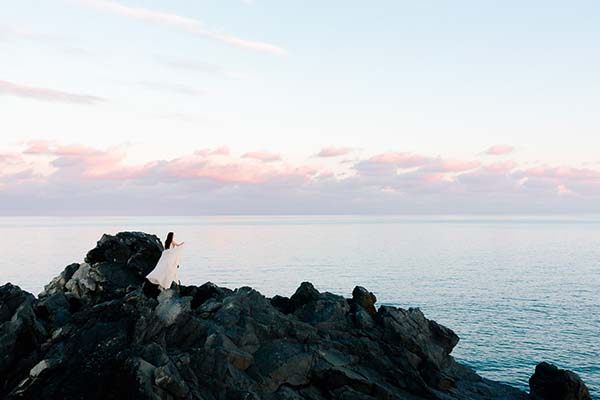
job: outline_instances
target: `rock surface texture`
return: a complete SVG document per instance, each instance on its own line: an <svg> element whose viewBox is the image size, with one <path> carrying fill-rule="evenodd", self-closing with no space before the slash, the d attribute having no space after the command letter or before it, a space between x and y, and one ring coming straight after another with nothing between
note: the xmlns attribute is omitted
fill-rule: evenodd
<svg viewBox="0 0 600 400"><path fill-rule="evenodd" d="M387 399L528 399L526 392L482 378L470 369L456 362L450 354L459 339L453 331L426 318L419 309L404 309L385 306L375 308L376 296L358 286L349 299L329 293L320 293L309 283L303 283L291 298L277 296L271 299L248 287L231 290L208 283L201 286L183 286L162 292L157 299L146 297L142 290L143 277L154 267L162 251L160 240L151 234L125 232L114 236L104 235L82 264L71 264L47 286L38 299L10 284L0 287L0 398L15 399L144 399L271 400L331 399L350 400ZM585 386L572 372L555 377L554 372L540 366L532 378L532 393L535 399L587 399Z"/></svg>
<svg viewBox="0 0 600 400"><path fill-rule="evenodd" d="M560 369L553 365L544 362L537 365L535 372L532 376L529 381L531 397L534 400L591 400L591 397L586 386L577 374L570 371Z"/></svg>

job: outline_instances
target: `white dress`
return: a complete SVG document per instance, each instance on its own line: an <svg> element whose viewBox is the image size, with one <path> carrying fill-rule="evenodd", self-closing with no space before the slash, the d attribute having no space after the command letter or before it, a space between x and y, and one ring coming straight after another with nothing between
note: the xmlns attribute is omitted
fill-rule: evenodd
<svg viewBox="0 0 600 400"><path fill-rule="evenodd" d="M179 246L164 250L156 266L146 277L149 281L159 286L163 290L170 288L173 282L179 282L178 271L178 266L180 262L181 251L183 246Z"/></svg>

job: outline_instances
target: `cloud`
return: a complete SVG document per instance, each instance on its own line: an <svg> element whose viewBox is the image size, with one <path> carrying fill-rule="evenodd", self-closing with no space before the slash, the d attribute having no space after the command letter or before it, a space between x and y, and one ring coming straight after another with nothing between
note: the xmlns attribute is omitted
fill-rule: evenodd
<svg viewBox="0 0 600 400"><path fill-rule="evenodd" d="M15 40L25 40L42 44L45 46L51 46L67 54L76 56L87 55L88 53L86 50L79 47L74 47L68 44L70 38L53 33L37 31L22 27L4 26L0 26L0 41Z"/></svg>
<svg viewBox="0 0 600 400"><path fill-rule="evenodd" d="M385 164L394 165L398 167L412 167L421 166L431 161L431 158L429 157L422 156L409 153L393 152L387 152L372 156L368 161L369 162L375 164Z"/></svg>
<svg viewBox="0 0 600 400"><path fill-rule="evenodd" d="M265 162L281 161L281 156L278 154L266 151L253 151L255 152L250 152L246 153L241 157L246 158L247 158L259 160Z"/></svg>
<svg viewBox="0 0 600 400"><path fill-rule="evenodd" d="M263 52L274 54L283 55L287 53L283 48L269 43L249 40L232 35L209 30L203 27L203 24L194 19L187 17L165 12L151 10L139 7L130 7L114 1L106 0L78 0L79 3L99 10L134 19L175 27L193 34L215 40L233 46Z"/></svg>
<svg viewBox="0 0 600 400"><path fill-rule="evenodd" d="M498 156L501 155L506 155L514 152L515 148L511 145L499 144L500 145L495 145L491 147L486 150L485 154L490 155Z"/></svg>
<svg viewBox="0 0 600 400"><path fill-rule="evenodd" d="M326 158L329 157L336 157L345 155L349 154L352 150L352 148L346 147L339 147L329 146L331 147L326 147L322 148L316 156L318 157L322 157Z"/></svg>
<svg viewBox="0 0 600 400"><path fill-rule="evenodd" d="M31 141L23 151L23 155L44 156L50 158L49 165L53 175L64 178L101 179L114 178L132 178L138 176L143 170L145 166L134 166L132 167L123 165L126 155L126 148L123 146L113 146L105 150L102 150L79 144L71 144L67 145L59 144L48 141Z"/></svg>
<svg viewBox="0 0 600 400"><path fill-rule="evenodd" d="M14 83L7 81L0 80L0 94L6 94L24 98L28 98L45 101L62 103L92 105L106 100L102 98L95 96L65 92L51 89L37 87Z"/></svg>
<svg viewBox="0 0 600 400"><path fill-rule="evenodd" d="M10 173L14 173L15 171L19 171L26 167L26 164L22 154L4 152L6 153L0 153L0 176L6 175Z"/></svg>
<svg viewBox="0 0 600 400"><path fill-rule="evenodd" d="M235 154L227 146L199 149L172 159L157 159L141 163L128 163L128 146L114 146L102 149L79 144L66 144L49 141L30 141L19 151L0 151L0 212L6 215L41 214L159 215L164 214L224 214L397 213L509 213L600 212L600 170L567 165L523 164L508 160L491 162L443 158L403 152L392 152L377 154L350 164L336 164L335 169L303 162L290 162L284 157L264 150Z"/></svg>
<svg viewBox="0 0 600 400"><path fill-rule="evenodd" d="M477 168L481 166L481 161L465 160L459 160L436 158L438 159L430 160L426 165L423 164L427 170L434 172L451 173L457 173L472 170Z"/></svg>
<svg viewBox="0 0 600 400"><path fill-rule="evenodd" d="M204 149L196 150L193 155L203 156L201 157L216 156L226 156L230 155L230 151L229 147L225 146L223 146L213 149Z"/></svg>

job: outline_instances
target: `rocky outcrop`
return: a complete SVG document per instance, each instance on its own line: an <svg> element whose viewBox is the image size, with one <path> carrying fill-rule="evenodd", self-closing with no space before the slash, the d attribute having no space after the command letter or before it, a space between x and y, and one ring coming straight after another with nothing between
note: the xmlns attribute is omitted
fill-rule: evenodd
<svg viewBox="0 0 600 400"><path fill-rule="evenodd" d="M61 294L84 303L92 303L122 297L124 289L129 286L136 287L141 285L146 275L153 269L163 250L163 245L158 237L138 232L123 232L113 236L104 234L95 247L86 254L84 263L68 265L64 271L47 285L39 297L44 298L57 294Z"/></svg>
<svg viewBox="0 0 600 400"><path fill-rule="evenodd" d="M5 393L17 384L22 376L26 376L37 363L43 353L42 346L48 337L48 332L36 316L34 309L36 302L34 296L23 291L19 288L9 283L0 287L0 394Z"/></svg>
<svg viewBox="0 0 600 400"><path fill-rule="evenodd" d="M534 375L529 379L530 391L532 400L592 400L587 388L579 376L571 371L560 369L553 365L543 362L537 365Z"/></svg>
<svg viewBox="0 0 600 400"><path fill-rule="evenodd" d="M163 248L157 237L141 233L121 233L115 236L104 235L82 264L71 264L48 285L38 299L10 284L0 287L0 397L11 399L190 399L343 400L374 399L526 399L529 395L512 387L485 379L454 360L450 354L460 339L453 331L428 319L416 308L375 307L375 295L358 286L349 299L329 293L322 293L305 281L291 298L279 296L269 299L248 286L231 291L209 283L199 286L182 286L164 291L156 299L143 295L142 279L156 263Z"/></svg>

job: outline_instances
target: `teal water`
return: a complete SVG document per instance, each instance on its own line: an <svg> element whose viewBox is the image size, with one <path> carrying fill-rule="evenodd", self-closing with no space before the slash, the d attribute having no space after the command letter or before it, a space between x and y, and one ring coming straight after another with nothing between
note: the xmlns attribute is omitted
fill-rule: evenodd
<svg viewBox="0 0 600 400"><path fill-rule="evenodd" d="M12 282L36 294L69 263L80 261L102 234L128 230L140 230L164 236L170 229L176 232L176 240L187 242L180 273L184 284L201 284L208 280L227 287L253 286L269 297L275 294L291 295L301 282L309 280L320 290L349 296L355 284L365 286L376 294L381 304L421 308L427 316L455 330L461 339L453 354L457 359L470 365L484 376L525 388L536 362L548 361L573 370L582 376L596 397L600 395L600 217L463 217L269 216L265 217L188 217L0 218L0 250L3 257L0 266L0 283Z"/></svg>

